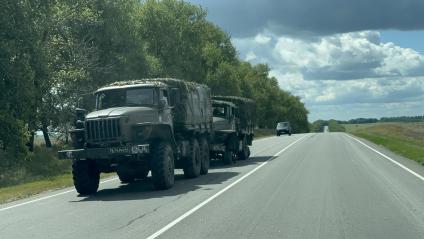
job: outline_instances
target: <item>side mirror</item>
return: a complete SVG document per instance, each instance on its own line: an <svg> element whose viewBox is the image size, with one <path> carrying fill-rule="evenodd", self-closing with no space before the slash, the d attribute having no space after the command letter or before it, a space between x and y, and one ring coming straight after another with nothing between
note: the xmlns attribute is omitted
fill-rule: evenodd
<svg viewBox="0 0 424 239"><path fill-rule="evenodd" d="M85 117L87 113L87 110L79 108L76 108L75 111L76 120L79 120L84 121Z"/></svg>
<svg viewBox="0 0 424 239"><path fill-rule="evenodd" d="M174 106L180 103L180 90L177 88L172 88L170 92L170 102L171 106Z"/></svg>

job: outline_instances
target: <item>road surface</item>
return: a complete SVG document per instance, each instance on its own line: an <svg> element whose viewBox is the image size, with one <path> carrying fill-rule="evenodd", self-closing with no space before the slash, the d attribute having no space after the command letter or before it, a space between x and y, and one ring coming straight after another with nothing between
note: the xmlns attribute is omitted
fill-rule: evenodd
<svg viewBox="0 0 424 239"><path fill-rule="evenodd" d="M305 134L268 138L255 141L252 150L252 159L227 167L215 161L209 174L195 179L184 179L179 170L175 186L168 191L154 191L150 183L142 182L126 185L113 178L101 184L99 192L95 196L81 197L71 188L44 194L0 206L0 238L179 238L370 238L424 238L424 167L395 155L363 140L358 141L343 133L328 133L324 134Z"/></svg>

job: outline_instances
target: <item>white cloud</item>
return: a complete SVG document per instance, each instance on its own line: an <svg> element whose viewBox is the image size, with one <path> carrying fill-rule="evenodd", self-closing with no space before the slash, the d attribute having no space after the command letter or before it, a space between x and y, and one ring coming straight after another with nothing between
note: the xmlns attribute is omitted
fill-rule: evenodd
<svg viewBox="0 0 424 239"><path fill-rule="evenodd" d="M424 114L424 56L411 49L400 47L392 43L381 43L379 32L367 31L342 34L310 39L301 39L282 36L273 38L269 41L275 44L264 45L256 43L256 37L239 39L235 39L234 42L244 59L249 58L252 63L268 63L272 69L270 74L278 79L280 87L301 97L310 111L312 120L327 115L322 118L337 118L342 119L360 117L373 117L377 114L384 116L393 116L405 114ZM393 105L408 105L408 110L396 109ZM341 107L349 107L349 110L333 110ZM320 112L328 110L327 114ZM367 110L360 109L364 106ZM253 52L255 57L251 57Z"/></svg>
<svg viewBox="0 0 424 239"><path fill-rule="evenodd" d="M271 41L271 37L261 34L259 34L255 36L255 42L259 44L267 44Z"/></svg>
<svg viewBox="0 0 424 239"><path fill-rule="evenodd" d="M381 51L383 51L386 56L382 62L382 66L375 69L376 73L381 74L388 74L393 76L402 75L407 75L419 73L421 71L422 75L424 72L424 57L417 52L412 49L406 48L402 48L392 43L381 44Z"/></svg>
<svg viewBox="0 0 424 239"><path fill-rule="evenodd" d="M245 60L247 61L251 61L257 58L257 57L253 51L249 51L246 55Z"/></svg>
<svg viewBox="0 0 424 239"><path fill-rule="evenodd" d="M285 37L279 37L277 43L274 48L278 55L277 61L281 63L283 67L286 65L291 66L295 66L304 73L305 78L313 80L340 80L395 76L415 76L420 74L424 74L424 57L412 49L402 48L391 43L379 43L379 32L365 31L367 32L338 34L331 36L323 37L318 40L311 42L300 39L296 39Z"/></svg>

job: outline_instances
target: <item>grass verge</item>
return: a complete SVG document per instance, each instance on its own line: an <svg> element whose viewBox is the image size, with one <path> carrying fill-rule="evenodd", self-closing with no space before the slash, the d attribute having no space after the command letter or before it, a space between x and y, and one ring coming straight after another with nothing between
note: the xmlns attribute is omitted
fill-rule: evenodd
<svg viewBox="0 0 424 239"><path fill-rule="evenodd" d="M0 204L24 198L41 193L46 191L60 189L74 185L73 184L72 179L72 175L68 173L69 174L65 174L44 179L17 185L0 188Z"/></svg>
<svg viewBox="0 0 424 239"><path fill-rule="evenodd" d="M12 186L4 187L0 188L0 204L1 204L21 199L25 198L41 193L53 190L57 190L72 186L73 186L72 174L69 173L64 174L31 182L21 184ZM111 177L115 173L105 173L101 174L101 178Z"/></svg>
<svg viewBox="0 0 424 239"><path fill-rule="evenodd" d="M416 161L423 165L424 165L424 123L420 122L421 123L379 123L355 125L344 125L347 131L347 132L370 141L374 143L382 146L396 153L405 157Z"/></svg>
<svg viewBox="0 0 424 239"><path fill-rule="evenodd" d="M254 132L254 138L257 139L263 138L265 137L274 136L275 134L275 130L273 129L255 129Z"/></svg>

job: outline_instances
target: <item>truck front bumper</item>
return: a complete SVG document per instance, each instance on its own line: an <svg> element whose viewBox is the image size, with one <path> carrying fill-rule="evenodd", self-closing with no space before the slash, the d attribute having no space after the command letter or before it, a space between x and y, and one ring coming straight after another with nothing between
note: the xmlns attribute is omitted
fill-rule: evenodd
<svg viewBox="0 0 424 239"><path fill-rule="evenodd" d="M84 159L88 158L95 159L106 159L119 157L124 156L132 156L136 155L139 156L150 153L150 149L149 144L145 144L141 145L135 145L118 147L102 148L91 148L83 149L67 150L59 151L58 154L59 159Z"/></svg>

